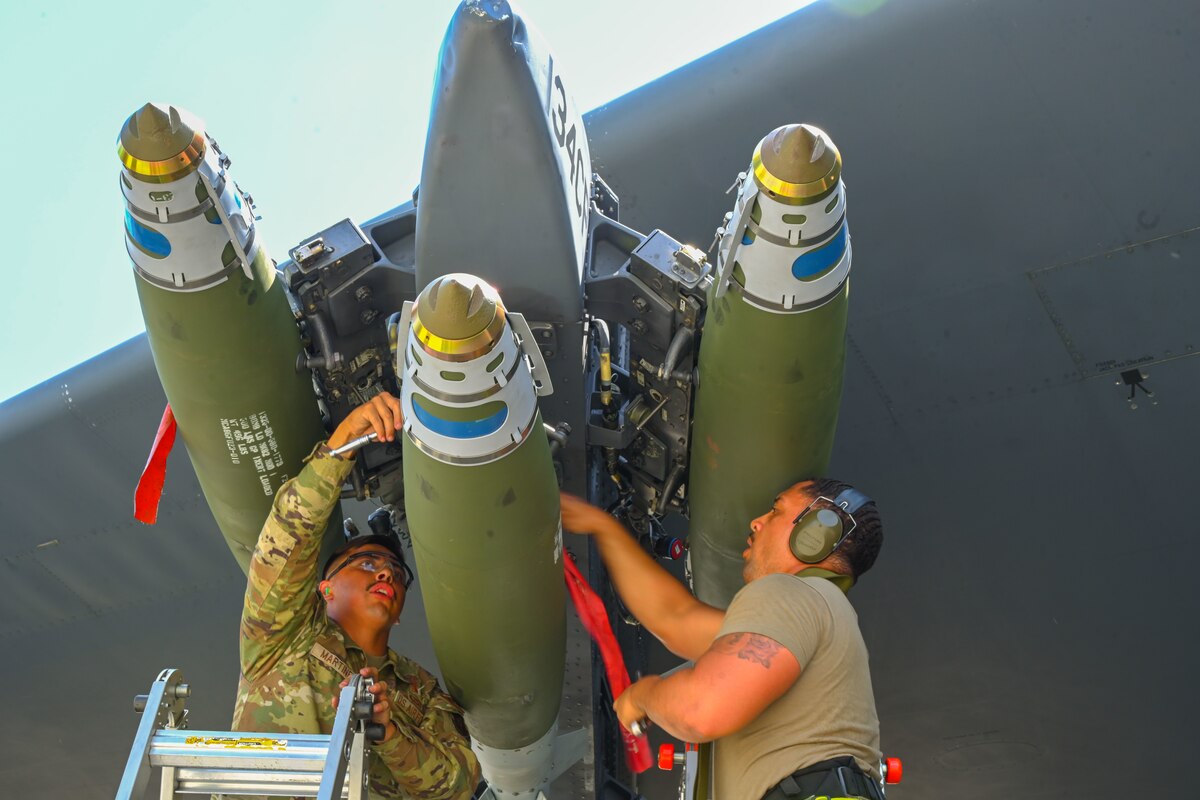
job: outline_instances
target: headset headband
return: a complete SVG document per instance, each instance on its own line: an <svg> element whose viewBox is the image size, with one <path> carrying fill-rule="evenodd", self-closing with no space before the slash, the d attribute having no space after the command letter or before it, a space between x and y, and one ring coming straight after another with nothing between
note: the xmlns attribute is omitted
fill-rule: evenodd
<svg viewBox="0 0 1200 800"><path fill-rule="evenodd" d="M857 489L851 488L847 488L838 494L833 500L833 504L839 507L847 514L851 515L873 500Z"/></svg>

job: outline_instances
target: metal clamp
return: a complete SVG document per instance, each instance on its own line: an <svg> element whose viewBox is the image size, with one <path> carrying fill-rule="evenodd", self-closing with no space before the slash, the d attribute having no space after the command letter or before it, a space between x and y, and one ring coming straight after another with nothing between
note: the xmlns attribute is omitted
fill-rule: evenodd
<svg viewBox="0 0 1200 800"><path fill-rule="evenodd" d="M235 252L242 263L242 268L247 278L253 280L254 276L252 265L252 261L241 240L241 236L249 230L239 233L223 204L203 163L197 173L200 180L214 202L213 207L217 214L223 227L228 235ZM230 181L225 181L224 188L240 193L240 189L236 185L230 186Z"/></svg>
<svg viewBox="0 0 1200 800"><path fill-rule="evenodd" d="M727 228L722 238L731 236L729 245L726 249L723 241L718 244L715 283L715 296L719 298L726 292L731 278L737 250L748 226L754 205L759 193L758 186L752 183L750 190L740 196L741 201L737 208L737 213L732 223L732 228Z"/></svg>
<svg viewBox="0 0 1200 800"><path fill-rule="evenodd" d="M507 316L520 343L522 350L529 360L537 396L546 396L552 394L554 390L551 378L540 348L524 315L517 312L507 312Z"/></svg>

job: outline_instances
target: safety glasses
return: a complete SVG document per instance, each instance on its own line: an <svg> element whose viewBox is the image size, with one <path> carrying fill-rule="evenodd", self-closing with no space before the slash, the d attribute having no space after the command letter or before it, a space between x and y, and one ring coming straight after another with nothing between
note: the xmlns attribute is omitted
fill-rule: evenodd
<svg viewBox="0 0 1200 800"><path fill-rule="evenodd" d="M345 568L352 565L356 568L371 573L377 573L385 567L390 568L394 576L402 576L402 582L405 589L409 588L414 579L414 575L407 564L391 556L375 552L364 552L354 554L349 557L327 575L325 579L328 580Z"/></svg>

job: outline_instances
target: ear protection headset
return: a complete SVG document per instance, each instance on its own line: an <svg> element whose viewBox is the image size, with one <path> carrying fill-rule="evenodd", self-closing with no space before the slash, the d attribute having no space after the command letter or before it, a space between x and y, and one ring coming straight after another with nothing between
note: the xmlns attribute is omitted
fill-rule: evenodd
<svg viewBox="0 0 1200 800"><path fill-rule="evenodd" d="M853 515L872 500L867 496L854 488L846 488L832 500L822 496L816 498L795 518L789 541L792 554L803 563L812 564L820 562L834 552L858 525Z"/></svg>

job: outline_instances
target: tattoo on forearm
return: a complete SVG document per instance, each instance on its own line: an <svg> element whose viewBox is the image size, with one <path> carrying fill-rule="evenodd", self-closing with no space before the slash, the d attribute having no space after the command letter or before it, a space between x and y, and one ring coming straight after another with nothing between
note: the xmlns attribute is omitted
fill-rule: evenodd
<svg viewBox="0 0 1200 800"><path fill-rule="evenodd" d="M736 633L719 638L713 647L713 651L734 655L741 659L755 663L769 669L772 661L781 649L782 645L770 638L762 635L746 633Z"/></svg>

